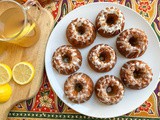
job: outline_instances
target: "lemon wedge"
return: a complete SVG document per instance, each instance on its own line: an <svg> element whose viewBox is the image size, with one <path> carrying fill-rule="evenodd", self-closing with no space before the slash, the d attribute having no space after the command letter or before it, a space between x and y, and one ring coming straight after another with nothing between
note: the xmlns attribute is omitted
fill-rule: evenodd
<svg viewBox="0 0 160 120"><path fill-rule="evenodd" d="M4 103L4 102L8 101L11 96L12 92L12 90L11 86L7 83L8 84L0 85L0 103Z"/></svg>
<svg viewBox="0 0 160 120"><path fill-rule="evenodd" d="M8 66L4 64L0 63L0 85L6 84L7 83L11 80L12 76L12 72L9 66Z"/></svg>
<svg viewBox="0 0 160 120"><path fill-rule="evenodd" d="M28 83L34 78L35 70L32 64L27 62L21 62L17 64L13 67L12 73L13 75L13 79L17 84L24 85Z"/></svg>

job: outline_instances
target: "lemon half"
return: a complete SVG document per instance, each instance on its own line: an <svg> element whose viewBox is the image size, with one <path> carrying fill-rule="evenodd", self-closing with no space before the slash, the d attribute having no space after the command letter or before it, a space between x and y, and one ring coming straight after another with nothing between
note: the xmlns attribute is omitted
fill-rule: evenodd
<svg viewBox="0 0 160 120"><path fill-rule="evenodd" d="M11 96L12 92L12 90L11 86L7 83L8 84L0 85L0 103L4 103L4 102L8 101Z"/></svg>
<svg viewBox="0 0 160 120"><path fill-rule="evenodd" d="M13 79L17 84L24 85L28 83L34 78L35 70L32 64L27 62L21 62L17 64L13 67L12 73L13 75Z"/></svg>
<svg viewBox="0 0 160 120"><path fill-rule="evenodd" d="M8 66L4 64L0 63L0 85L6 84L7 83L11 80L12 76L12 72L9 66Z"/></svg>

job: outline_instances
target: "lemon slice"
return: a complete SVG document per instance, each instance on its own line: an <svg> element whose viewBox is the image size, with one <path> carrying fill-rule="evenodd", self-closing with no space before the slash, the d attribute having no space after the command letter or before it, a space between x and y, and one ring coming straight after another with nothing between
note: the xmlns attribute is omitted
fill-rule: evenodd
<svg viewBox="0 0 160 120"><path fill-rule="evenodd" d="M30 33L35 27L36 26L34 22L32 25L28 23L27 25L22 32L18 37L17 39L18 39L24 36L25 35Z"/></svg>
<svg viewBox="0 0 160 120"><path fill-rule="evenodd" d="M12 76L12 72L9 66L8 66L4 64L1 64L0 62L0 85L6 84L7 83L11 80Z"/></svg>
<svg viewBox="0 0 160 120"><path fill-rule="evenodd" d="M0 85L0 103L4 103L4 102L8 101L11 96L12 92L12 90L11 86L7 83L8 84Z"/></svg>
<svg viewBox="0 0 160 120"><path fill-rule="evenodd" d="M28 83L34 78L35 70L32 64L31 64L27 62L21 62L17 64L13 67L12 73L13 75L13 79L17 84L24 85Z"/></svg>
<svg viewBox="0 0 160 120"><path fill-rule="evenodd" d="M13 39L16 40L17 40L28 34L35 28L36 24L35 23L31 24L29 22L26 26L17 38ZM11 38L17 35L19 33L17 33L10 35L9 38Z"/></svg>

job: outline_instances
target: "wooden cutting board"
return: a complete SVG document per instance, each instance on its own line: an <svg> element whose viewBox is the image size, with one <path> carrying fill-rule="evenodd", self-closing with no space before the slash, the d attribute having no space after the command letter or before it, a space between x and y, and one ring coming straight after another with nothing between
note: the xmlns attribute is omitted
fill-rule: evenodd
<svg viewBox="0 0 160 120"><path fill-rule="evenodd" d="M4 43L0 43L0 62L4 63L8 65L12 68L13 68L13 66L19 62L24 61L26 61L32 63L35 68L36 72L34 79L29 84L22 86L17 84L12 80L8 83L11 85L13 92L11 98L6 103L0 104L0 120L6 120L9 112L16 103L29 99L35 96L38 91L40 87L43 75L44 66L44 62L45 50L48 39L49 36L54 24L53 16L46 10L44 9L42 9L40 18L39 18L38 22L41 32L39 41L33 46L29 48L24 48L11 44Z"/></svg>

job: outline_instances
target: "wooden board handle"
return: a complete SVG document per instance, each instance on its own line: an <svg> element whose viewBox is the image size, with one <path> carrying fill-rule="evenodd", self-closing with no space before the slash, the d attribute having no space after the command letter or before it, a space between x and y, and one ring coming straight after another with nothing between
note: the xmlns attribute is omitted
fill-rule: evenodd
<svg viewBox="0 0 160 120"><path fill-rule="evenodd" d="M3 103L3 107L0 107L0 112L1 116L0 114L0 120L7 120L8 114L9 112L9 107L7 107L8 109L6 109L5 103Z"/></svg>

